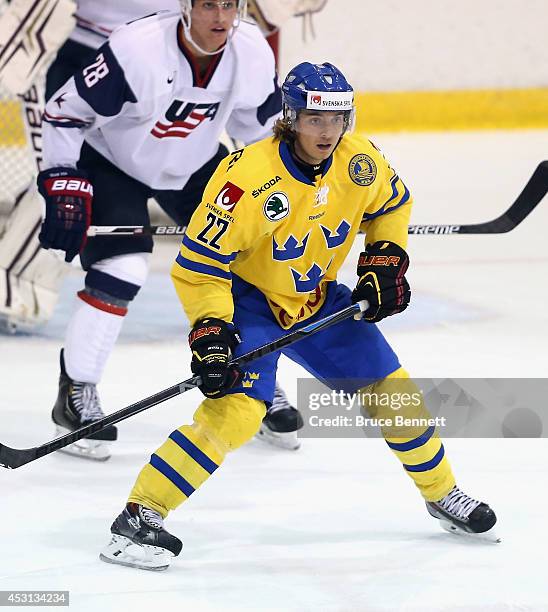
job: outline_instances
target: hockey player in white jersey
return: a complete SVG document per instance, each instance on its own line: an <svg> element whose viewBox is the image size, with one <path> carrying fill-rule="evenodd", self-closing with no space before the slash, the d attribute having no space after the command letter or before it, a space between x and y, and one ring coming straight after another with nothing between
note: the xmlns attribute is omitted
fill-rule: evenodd
<svg viewBox="0 0 548 612"><path fill-rule="evenodd" d="M257 27L241 21L246 2L227 1L183 0L181 13L159 13L119 28L98 51L94 60L51 96L44 113L44 170L38 177L38 187L46 202L46 213L40 237L43 247L65 250L67 262L79 254L87 276L69 325L61 358L59 392L52 416L60 433L93 421L103 415L96 387L120 331L129 304L145 281L153 239L147 236L120 238L97 237L86 240L86 230L92 220L97 225L148 225L147 199L152 195L177 223L185 226L201 197L207 181L228 150L218 140L224 128L231 137L248 143L268 135L282 105L272 53ZM108 459L109 451L103 442L117 439L114 426L69 451L94 459ZM273 437L281 430L293 432L303 423L297 411L287 405L273 412ZM270 430L269 415L264 420Z"/></svg>
<svg viewBox="0 0 548 612"><path fill-rule="evenodd" d="M76 24L69 38L60 49L55 60L49 68L46 81L46 100L76 72L92 62L95 56L95 51L106 42L108 38L117 27L136 19L164 10L175 12L179 10L179 0L134 0L121 2L117 0L77 0L77 9L75 15Z"/></svg>
<svg viewBox="0 0 548 612"><path fill-rule="evenodd" d="M46 99L71 77L73 73L93 61L95 50L105 42L109 32L126 22L162 9L179 10L178 0L25 0L10 0L6 8L1 1L0 34L1 59L0 66L0 81L12 94L20 96L21 112L29 150L25 150L24 167L16 178L0 196L0 330L32 329L48 321L56 304L62 279L70 268L54 252L41 249L37 238L42 216L42 202L28 173L42 169L41 114ZM13 164L20 164L23 159L14 155ZM44 89L43 76L49 65Z"/></svg>

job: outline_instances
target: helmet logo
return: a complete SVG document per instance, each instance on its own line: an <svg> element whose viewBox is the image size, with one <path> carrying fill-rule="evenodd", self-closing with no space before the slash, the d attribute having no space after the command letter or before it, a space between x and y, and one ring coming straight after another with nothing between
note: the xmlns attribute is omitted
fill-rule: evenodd
<svg viewBox="0 0 548 612"><path fill-rule="evenodd" d="M306 108L309 110L334 111L349 111L353 109L354 105L354 96L352 91L344 92L323 92L320 94L314 91L307 91L307 103Z"/></svg>
<svg viewBox="0 0 548 612"><path fill-rule="evenodd" d="M375 163L372 158L365 154L358 154L352 158L349 164L349 173L350 177L354 183L360 186L368 186L373 183L377 175L377 168Z"/></svg>
<svg viewBox="0 0 548 612"><path fill-rule="evenodd" d="M278 221L286 217L290 211L290 207L289 200L286 194L282 192L276 192L271 194L265 202L263 207L263 211L267 219L271 221Z"/></svg>

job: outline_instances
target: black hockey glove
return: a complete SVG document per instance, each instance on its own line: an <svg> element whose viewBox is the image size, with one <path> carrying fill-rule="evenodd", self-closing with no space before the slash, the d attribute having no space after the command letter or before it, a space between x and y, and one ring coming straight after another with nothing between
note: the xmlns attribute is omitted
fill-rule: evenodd
<svg viewBox="0 0 548 612"><path fill-rule="evenodd" d="M86 240L86 233L90 224L93 189L85 174L78 170L71 168L52 168L39 173L37 180L38 188L45 201L45 216L39 236L40 243L46 249L52 248L65 251L65 261L70 262L84 247Z"/></svg>
<svg viewBox="0 0 548 612"><path fill-rule="evenodd" d="M202 383L199 388L207 398L219 398L224 396L228 390L238 384L243 376L240 368L228 366L234 348L240 341L237 331L233 325L216 318L206 318L196 322L189 335L189 343L192 353L191 370L202 378Z"/></svg>
<svg viewBox="0 0 548 612"><path fill-rule="evenodd" d="M387 241L379 241L366 246L366 250L360 254L357 270L359 278L357 285L352 294L352 303L367 299L370 306L364 314L364 319L371 322L377 322L388 316L402 312L408 306L411 294L409 285L404 276L409 264L409 259L405 250L393 242Z"/></svg>

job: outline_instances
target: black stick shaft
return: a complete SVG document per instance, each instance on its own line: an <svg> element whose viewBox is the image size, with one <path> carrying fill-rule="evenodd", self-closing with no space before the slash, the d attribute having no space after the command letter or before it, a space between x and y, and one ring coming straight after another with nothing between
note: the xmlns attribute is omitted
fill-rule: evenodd
<svg viewBox="0 0 548 612"><path fill-rule="evenodd" d="M19 467L93 434L183 393L198 386L200 382L199 377L195 376L141 400L93 423L37 447L26 449L13 449L0 443L0 466L12 469ZM368 308L367 302L360 302L287 334L271 342L250 351L231 361L232 365L242 366L256 359L279 350L353 316L357 316Z"/></svg>
<svg viewBox="0 0 548 612"><path fill-rule="evenodd" d="M484 223L459 225L451 224L409 225L408 233L414 235L446 235L469 234L494 234L505 233L514 229L523 221L542 200L548 191L548 161L543 161L539 165L518 197L506 212L495 219ZM122 236L141 235L164 236L185 235L186 226L162 225L160 226L91 226L88 230L88 237L101 236Z"/></svg>

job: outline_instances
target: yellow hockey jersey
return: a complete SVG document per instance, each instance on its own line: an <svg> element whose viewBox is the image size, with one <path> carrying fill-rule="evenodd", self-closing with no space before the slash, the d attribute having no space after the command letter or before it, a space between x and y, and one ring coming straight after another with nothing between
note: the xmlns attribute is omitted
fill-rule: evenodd
<svg viewBox="0 0 548 612"><path fill-rule="evenodd" d="M407 188L380 152L369 140L359 135L345 135L326 165L322 176L313 182L303 175L294 161L286 144L272 139L267 139L234 152L222 161L207 186L201 203L193 215L172 270L175 287L191 324L206 316L232 321L233 307L231 281L233 273L258 288L265 296L278 322L285 329L317 312L325 298L327 283L336 279L337 273L346 258L360 227L366 231L366 243L389 239L405 248L412 199Z"/></svg>

